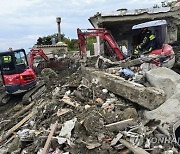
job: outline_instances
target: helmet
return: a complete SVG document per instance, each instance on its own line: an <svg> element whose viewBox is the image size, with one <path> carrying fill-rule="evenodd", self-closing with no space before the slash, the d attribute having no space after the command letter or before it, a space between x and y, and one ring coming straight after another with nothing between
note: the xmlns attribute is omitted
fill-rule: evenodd
<svg viewBox="0 0 180 154"><path fill-rule="evenodd" d="M140 30L141 32L145 32L149 30L148 29L146 26L145 28L141 28Z"/></svg>

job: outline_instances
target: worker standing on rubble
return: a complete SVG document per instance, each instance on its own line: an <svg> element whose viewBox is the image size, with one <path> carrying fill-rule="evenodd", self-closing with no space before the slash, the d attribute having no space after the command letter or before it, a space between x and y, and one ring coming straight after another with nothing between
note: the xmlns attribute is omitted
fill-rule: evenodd
<svg viewBox="0 0 180 154"><path fill-rule="evenodd" d="M136 47L134 51L134 55L137 55L146 54L150 52L156 48L156 38L154 34L151 34L153 33L149 30L147 29L149 28L143 28L142 27L140 36L142 39L140 40L140 44Z"/></svg>

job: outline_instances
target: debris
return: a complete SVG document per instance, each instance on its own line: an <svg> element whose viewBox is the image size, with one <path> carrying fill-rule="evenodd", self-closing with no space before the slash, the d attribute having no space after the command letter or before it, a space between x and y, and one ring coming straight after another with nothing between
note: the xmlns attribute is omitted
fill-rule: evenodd
<svg viewBox="0 0 180 154"><path fill-rule="evenodd" d="M58 77L57 73L53 70L50 68L44 68L41 72L42 76L50 78Z"/></svg>
<svg viewBox="0 0 180 154"><path fill-rule="evenodd" d="M135 108L127 108L123 111L122 118L124 120L129 119L134 118L132 119L137 119L138 118L138 114Z"/></svg>
<svg viewBox="0 0 180 154"><path fill-rule="evenodd" d="M98 59L95 65L95 68L103 69L111 67L119 66L125 68L138 65L145 63L147 63L155 60L159 57L156 55L148 55L150 56L146 56L138 58L132 60L128 58L125 60L113 62L109 59L105 58L101 56Z"/></svg>
<svg viewBox="0 0 180 154"><path fill-rule="evenodd" d="M96 148L102 145L99 143L89 143L85 146L90 150Z"/></svg>
<svg viewBox="0 0 180 154"><path fill-rule="evenodd" d="M53 96L58 96L60 89L61 88L57 87L53 90L53 93L52 91Z"/></svg>
<svg viewBox="0 0 180 154"><path fill-rule="evenodd" d="M91 150L95 148L100 147L102 145L99 143L87 143L83 141L80 141L85 144L86 144L86 147L90 150Z"/></svg>
<svg viewBox="0 0 180 154"><path fill-rule="evenodd" d="M68 140L71 136L71 132L74 127L77 120L77 118L75 118L71 120L65 122L60 132L59 136L68 138Z"/></svg>
<svg viewBox="0 0 180 154"><path fill-rule="evenodd" d="M106 94L108 93L108 90L106 89L102 89L102 92Z"/></svg>
<svg viewBox="0 0 180 154"><path fill-rule="evenodd" d="M64 97L62 99L63 102L69 105L75 107L79 107L77 106L81 105L75 102L72 102L70 98L71 97L69 97L66 95L64 95Z"/></svg>
<svg viewBox="0 0 180 154"><path fill-rule="evenodd" d="M104 126L112 131L119 130L123 130L129 126L132 126L136 124L134 121L134 119L129 119L121 121L114 123L112 123L110 124Z"/></svg>
<svg viewBox="0 0 180 154"><path fill-rule="evenodd" d="M13 118L16 118L23 114L32 108L36 102L34 101L28 105L21 110L21 111L16 113L16 114L13 115ZM41 104L42 99L41 101L39 101Z"/></svg>
<svg viewBox="0 0 180 154"><path fill-rule="evenodd" d="M51 130L49 134L44 147L43 150L42 154L46 154L49 147L49 145L51 141L53 135L57 126L58 122L56 120L56 123L52 125L51 126Z"/></svg>
<svg viewBox="0 0 180 154"><path fill-rule="evenodd" d="M84 109L85 107L85 111L86 110L90 108L92 106L88 105L85 105Z"/></svg>
<svg viewBox="0 0 180 154"><path fill-rule="evenodd" d="M151 70L147 72L146 73L146 77L148 81L149 81L152 86L162 89L165 93L166 95L166 99L170 98L177 90L176 88L178 83L179 83L180 79L180 75L173 71L169 69L164 67L159 67L161 68L158 68Z"/></svg>
<svg viewBox="0 0 180 154"><path fill-rule="evenodd" d="M169 151L165 151L164 154L171 154L175 153L171 150L167 150Z"/></svg>
<svg viewBox="0 0 180 154"><path fill-rule="evenodd" d="M147 77L150 83L153 85L162 89L165 91L167 100L160 106L156 109L151 111L145 111L145 113L144 114L147 119L154 119L161 120L161 123L168 123L172 126L175 122L179 120L180 104L180 98L179 100L180 94L180 75L167 68L157 68L147 72ZM168 109L168 113L167 111Z"/></svg>
<svg viewBox="0 0 180 154"><path fill-rule="evenodd" d="M127 68L123 68L119 70L119 72L120 76L126 79L126 80L131 78L136 74L134 72Z"/></svg>
<svg viewBox="0 0 180 154"><path fill-rule="evenodd" d="M143 63L143 65L128 67L135 74L130 82L119 76L118 71L121 67L109 68L105 70L98 71L92 68L83 68L70 75L70 69L57 72L58 77L57 80L48 80L47 89L44 93L41 98L37 98L37 100L26 106L18 105L18 110L16 107L16 102L8 105L0 109L0 116L1 138L6 135L9 130L15 126L32 111L36 113L29 118L11 132L8 137L4 138L5 142L1 142L0 150L4 152L15 153L35 153L42 154L44 146L47 150L47 154L51 154L62 153L60 154L77 153L130 153L130 151L137 153L173 153L177 153L177 144L173 143L162 143L172 139L172 132L179 138L179 125L172 130L172 126L175 121L179 120L178 108L179 80L179 75L170 80L170 73L166 73L167 80L163 78L164 83L160 79L156 80L157 76L153 74L156 69L153 65ZM174 92L167 97L166 90L174 87ZM50 124L58 122L54 131L49 129ZM158 108L165 105L161 113L157 112L155 116L153 115ZM168 107L165 104L168 97L172 100ZM151 68L153 76L149 75L148 82L146 77ZM161 120L151 120L151 118L144 117L147 113L153 118ZM172 109L176 108L170 116L168 111ZM151 85L155 80L158 84ZM163 73L158 76L166 77ZM164 119L159 115L163 113ZM128 64L129 60L122 64ZM168 82L173 83L172 85L168 85ZM13 133L18 135L9 136ZM156 88L151 87L156 85ZM150 111L146 111L146 109L153 111Z"/></svg>
<svg viewBox="0 0 180 154"><path fill-rule="evenodd" d="M135 154L150 154L143 149L142 148L133 146L132 144L123 139L120 139L120 142L128 148Z"/></svg>
<svg viewBox="0 0 180 154"><path fill-rule="evenodd" d="M17 133L17 134L21 141L33 141L33 135L35 132L35 130L24 129L21 131L20 129Z"/></svg>
<svg viewBox="0 0 180 154"><path fill-rule="evenodd" d="M96 101L97 104L102 105L104 101L100 98L97 98Z"/></svg>
<svg viewBox="0 0 180 154"><path fill-rule="evenodd" d="M167 131L169 130L167 130L161 126L159 126L161 125L157 126L157 128L160 132L169 137L170 135L171 134Z"/></svg>
<svg viewBox="0 0 180 154"><path fill-rule="evenodd" d="M63 109L58 109L57 114L58 117L67 113L73 110L66 108Z"/></svg>
<svg viewBox="0 0 180 154"><path fill-rule="evenodd" d="M115 106L116 105L114 105L117 100L114 98L110 98L109 100L108 98L104 104L102 104L102 108L108 111L109 112L113 110Z"/></svg>
<svg viewBox="0 0 180 154"><path fill-rule="evenodd" d="M162 104L165 100L165 95L164 91L160 90L159 88L149 87L144 87L143 85L128 81L123 79L123 78L113 75L103 72L101 72L91 68L81 68L84 70L82 70L85 77L90 81L96 80L98 82L104 87L105 87L110 91L129 100L138 104L150 110L152 110L156 108Z"/></svg>
<svg viewBox="0 0 180 154"><path fill-rule="evenodd" d="M116 145L118 141L122 138L123 135L120 133L118 133L115 138L111 141L111 146L112 146Z"/></svg>
<svg viewBox="0 0 180 154"><path fill-rule="evenodd" d="M6 138L7 138L16 130L22 125L36 114L36 113L37 112L33 111L29 114L18 123L16 125L6 132L6 134L1 137L0 138L0 142L4 141Z"/></svg>

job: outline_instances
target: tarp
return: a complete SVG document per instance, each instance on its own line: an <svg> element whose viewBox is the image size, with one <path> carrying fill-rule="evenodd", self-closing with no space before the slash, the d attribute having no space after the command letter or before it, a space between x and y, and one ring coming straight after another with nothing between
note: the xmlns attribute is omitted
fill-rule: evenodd
<svg viewBox="0 0 180 154"><path fill-rule="evenodd" d="M151 21L143 23L136 25L133 26L132 29L138 29L147 27L151 27L165 25L167 24L166 20L154 20L156 21Z"/></svg>

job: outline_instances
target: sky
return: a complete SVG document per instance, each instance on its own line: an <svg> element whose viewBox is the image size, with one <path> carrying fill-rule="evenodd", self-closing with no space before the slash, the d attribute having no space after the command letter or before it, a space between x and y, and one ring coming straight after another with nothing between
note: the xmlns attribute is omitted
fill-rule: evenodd
<svg viewBox="0 0 180 154"><path fill-rule="evenodd" d="M98 12L104 13L108 13L123 8L132 9L145 8L149 8L156 4L161 4L159 0L4 0L6 1L1 0L0 3L0 47L0 51L7 51L10 47L14 49L23 48L28 51L36 42L38 38L56 33L57 33L57 28L56 17L62 17L61 27L61 31L66 37L73 38L77 38L76 30L79 28L84 29L93 27L88 21L89 17L93 16Z"/></svg>

